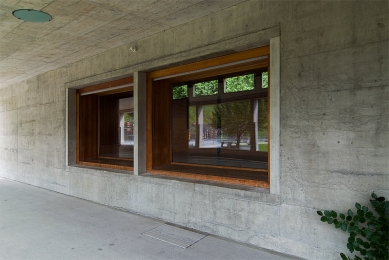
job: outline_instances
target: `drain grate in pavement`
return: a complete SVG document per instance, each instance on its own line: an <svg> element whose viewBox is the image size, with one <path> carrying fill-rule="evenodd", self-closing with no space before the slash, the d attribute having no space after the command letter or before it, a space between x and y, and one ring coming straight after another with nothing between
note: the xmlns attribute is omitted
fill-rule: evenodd
<svg viewBox="0 0 389 260"><path fill-rule="evenodd" d="M200 240L206 236L206 234L197 233L192 231L187 230L177 227L165 224L155 228L144 233L143 234L174 245L178 246L182 248L187 248Z"/></svg>

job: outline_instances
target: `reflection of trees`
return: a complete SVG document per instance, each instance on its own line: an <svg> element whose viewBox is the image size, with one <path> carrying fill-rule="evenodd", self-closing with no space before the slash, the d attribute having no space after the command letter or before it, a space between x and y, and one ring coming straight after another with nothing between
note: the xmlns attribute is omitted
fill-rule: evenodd
<svg viewBox="0 0 389 260"><path fill-rule="evenodd" d="M174 87L172 91L173 91L173 99L177 99L186 98L188 95L187 85L181 85L183 86L178 86Z"/></svg>
<svg viewBox="0 0 389 260"><path fill-rule="evenodd" d="M241 136L250 134L250 127L253 122L250 100L235 102L210 105L203 105L203 139L216 138L222 134L224 138L232 137L236 137L237 141L237 145L239 148ZM255 77L253 73L239 76L225 78L225 93L253 90L254 84ZM268 102L266 98L258 99L258 116L257 120L258 133L258 137L262 137L267 136L268 120ZM212 80L194 84L194 97L213 95L218 93L218 80ZM196 135L196 106L189 106L189 139L195 139ZM188 85L181 85L173 88L173 99L179 99L188 97ZM262 72L262 88L268 88L268 72ZM220 132L218 134L218 128Z"/></svg>
<svg viewBox="0 0 389 260"><path fill-rule="evenodd" d="M247 131L248 131L251 123L252 116L250 112L250 101L246 100L247 101L242 101L227 103L218 104L214 109L212 121L212 125L217 128L222 130L223 137L236 137L237 147L239 148L241 136Z"/></svg>
<svg viewBox="0 0 389 260"><path fill-rule="evenodd" d="M218 80L213 80L211 81L210 81L198 83L195 84L195 96L203 96L217 94L218 92Z"/></svg>
<svg viewBox="0 0 389 260"><path fill-rule="evenodd" d="M254 89L254 74L247 74L249 75L244 75L240 76L227 78L225 83L226 87L225 86L226 92L226 93L233 92L237 92L241 91L250 90Z"/></svg>

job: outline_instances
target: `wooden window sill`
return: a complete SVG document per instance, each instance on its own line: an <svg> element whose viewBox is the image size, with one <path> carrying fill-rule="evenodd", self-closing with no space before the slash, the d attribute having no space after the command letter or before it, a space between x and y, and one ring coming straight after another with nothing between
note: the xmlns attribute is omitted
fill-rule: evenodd
<svg viewBox="0 0 389 260"><path fill-rule="evenodd" d="M179 163L171 163L173 164L158 167L147 172L152 173L170 176L204 181L209 181L232 184L249 186L253 187L270 188L268 180L268 174L267 170L243 168L240 169L232 167L214 166L202 165L198 165Z"/></svg>

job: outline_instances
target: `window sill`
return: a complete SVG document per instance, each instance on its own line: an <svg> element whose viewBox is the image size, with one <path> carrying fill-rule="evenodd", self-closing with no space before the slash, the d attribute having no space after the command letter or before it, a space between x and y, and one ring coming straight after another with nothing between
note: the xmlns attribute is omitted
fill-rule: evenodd
<svg viewBox="0 0 389 260"><path fill-rule="evenodd" d="M77 164L80 165L93 167L100 168L106 168L120 170L129 171L133 171L133 160L126 159L108 158L95 158L97 159L92 159L88 161L78 161Z"/></svg>
<svg viewBox="0 0 389 260"><path fill-rule="evenodd" d="M269 189L270 187L268 180L268 174L266 170L252 169L243 168L221 167L213 166L199 165L176 163L171 164L147 171L150 173L154 174L170 176L174 178L180 178L198 181L202 181L222 184L244 186ZM240 176L245 176L245 178L240 178Z"/></svg>
<svg viewBox="0 0 389 260"><path fill-rule="evenodd" d="M86 165L80 164L75 164L67 166L67 169L72 172L81 169L90 170L94 170L102 172L116 173L121 174L128 174L133 175L133 170L125 170L117 169L106 167L99 167Z"/></svg>

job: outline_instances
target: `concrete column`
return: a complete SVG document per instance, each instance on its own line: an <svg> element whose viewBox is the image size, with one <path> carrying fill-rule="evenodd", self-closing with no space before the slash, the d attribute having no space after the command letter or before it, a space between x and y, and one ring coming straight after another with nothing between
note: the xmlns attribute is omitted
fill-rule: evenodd
<svg viewBox="0 0 389 260"><path fill-rule="evenodd" d="M270 106L270 173L270 194L280 194L280 37L276 37L270 39Z"/></svg>
<svg viewBox="0 0 389 260"><path fill-rule="evenodd" d="M146 172L146 73L140 72L135 72L133 76L134 76L134 175L139 175Z"/></svg>
<svg viewBox="0 0 389 260"><path fill-rule="evenodd" d="M65 131L66 137L66 150L65 155L66 153L65 163L67 166L76 164L76 89L67 88L66 91L66 133Z"/></svg>

